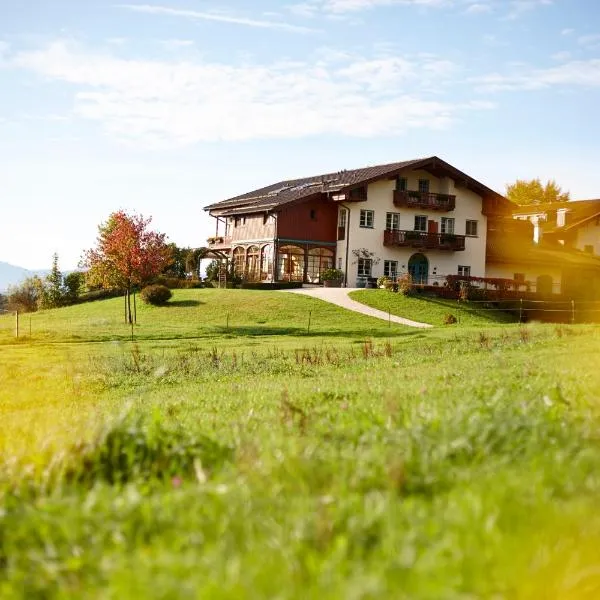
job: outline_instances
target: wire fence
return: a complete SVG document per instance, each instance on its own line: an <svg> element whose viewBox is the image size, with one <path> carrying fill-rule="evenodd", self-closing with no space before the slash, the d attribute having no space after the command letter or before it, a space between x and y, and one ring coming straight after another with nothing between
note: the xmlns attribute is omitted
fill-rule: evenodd
<svg viewBox="0 0 600 600"><path fill-rule="evenodd" d="M149 322L140 321L136 324L125 324L122 310L112 310L91 316L82 311L80 316L74 317L65 311L51 311L40 313L21 313L0 309L0 344L19 342L70 342L125 341L135 339L216 339L226 334L258 336L311 334L323 330L330 331L331 327L325 323L320 323L310 311L284 326L272 326L267 323L255 322L239 322L235 311L208 318L199 304L198 311L186 311L185 317L168 319ZM503 313L516 322L525 323L534 321L573 324L600 323L600 300L556 299L552 300L538 299L473 300L469 301L454 300L425 296L424 301L440 304L446 313L455 315L462 325L461 314L469 313L483 315L490 314L490 322L506 323L511 320L499 316ZM388 314L391 328L391 311L385 310ZM396 295L390 292L391 297Z"/></svg>

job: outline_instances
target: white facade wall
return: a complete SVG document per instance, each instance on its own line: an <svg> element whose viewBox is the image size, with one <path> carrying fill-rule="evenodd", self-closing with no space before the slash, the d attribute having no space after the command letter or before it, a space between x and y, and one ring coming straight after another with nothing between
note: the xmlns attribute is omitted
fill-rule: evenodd
<svg viewBox="0 0 600 600"><path fill-rule="evenodd" d="M338 242L337 249L338 262L336 266L346 272L346 244L349 238L347 274L347 286L356 286L357 270L356 258L352 255L352 250L365 248L372 252L380 259L379 263L373 266L372 276L378 277L384 274L384 260L398 261L398 274L406 273L408 269L408 261L413 254L420 253L425 255L429 262L429 284L450 274L457 274L459 265L470 266L472 276L485 276L485 269L487 218L482 213L482 198L474 192L463 187L456 187L454 181L447 177L437 178L424 171L410 171L399 176L407 178L407 190L418 190L418 179L429 179L429 192L456 195L456 209L450 212L396 207L393 202L396 184L394 180L380 180L368 186L367 201L341 203L350 209L348 230L346 240ZM386 228L386 216L388 212L400 213L399 230L414 230L415 215L425 215L428 221L435 220L438 224L438 231L441 232L441 217L455 218L454 234L465 235L466 220L474 220L478 222L478 237L466 237L466 247L464 251L435 250L384 246L384 232ZM370 229L360 227L360 210L374 210L374 227Z"/></svg>
<svg viewBox="0 0 600 600"><path fill-rule="evenodd" d="M593 220L578 228L577 235L575 242L575 247L580 250L585 250L587 246L593 246L593 254L600 255L600 222Z"/></svg>

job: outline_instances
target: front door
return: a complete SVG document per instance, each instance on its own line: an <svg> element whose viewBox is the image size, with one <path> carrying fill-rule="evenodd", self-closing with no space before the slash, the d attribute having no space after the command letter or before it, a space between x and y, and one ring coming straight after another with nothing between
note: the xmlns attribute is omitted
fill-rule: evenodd
<svg viewBox="0 0 600 600"><path fill-rule="evenodd" d="M410 259L408 265L408 270L413 282L417 284L427 284L428 278L428 260L425 255L419 253L413 255Z"/></svg>

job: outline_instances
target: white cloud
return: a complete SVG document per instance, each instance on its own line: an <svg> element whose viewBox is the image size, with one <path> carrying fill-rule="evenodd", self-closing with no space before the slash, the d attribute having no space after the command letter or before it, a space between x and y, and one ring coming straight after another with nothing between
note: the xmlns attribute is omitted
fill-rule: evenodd
<svg viewBox="0 0 600 600"><path fill-rule="evenodd" d="M186 48L193 47L195 43L191 40L170 39L168 40L161 40L160 43L166 50L174 51L178 50L182 48Z"/></svg>
<svg viewBox="0 0 600 600"><path fill-rule="evenodd" d="M572 28L566 28L561 31L561 35L566 36L573 34L576 31Z"/></svg>
<svg viewBox="0 0 600 600"><path fill-rule="evenodd" d="M529 12L541 7L553 4L553 0L510 0L509 5L509 12L506 17L507 20L513 20L519 18L525 13Z"/></svg>
<svg viewBox="0 0 600 600"><path fill-rule="evenodd" d="M126 4L119 7L136 12L150 14L218 22L240 25L257 28L271 29L275 29L298 33L314 33L316 30L305 27L292 24L282 21L260 20L231 15L219 12L204 12L153 5L132 5Z"/></svg>
<svg viewBox="0 0 600 600"><path fill-rule="evenodd" d="M19 52L11 58L12 67L34 72L48 80L68 83L74 87L74 112L77 116L101 123L107 132L114 137L143 145L183 145L216 140L244 140L262 138L293 138L322 134L365 136L396 135L414 128L437 129L447 127L459 118L462 110L490 108L489 104L440 100L440 90L457 67L451 63L431 56L385 56L374 59L335 57L337 61L287 62L238 66L206 61L200 58L185 62L124 59L110 55L91 52L59 40L40 50ZM428 92L428 87L435 87L436 97Z"/></svg>
<svg viewBox="0 0 600 600"><path fill-rule="evenodd" d="M373 9L378 7L393 6L437 7L453 4L453 0L309 0L289 7L292 12L301 16L313 16L319 12L338 14L350 13L355 12Z"/></svg>
<svg viewBox="0 0 600 600"><path fill-rule="evenodd" d="M586 35L583 35L577 38L578 44L588 49L595 49L600 47L600 34L590 34Z"/></svg>
<svg viewBox="0 0 600 600"><path fill-rule="evenodd" d="M600 59L591 59L593 60L567 62L558 66L545 69L523 70L516 74L503 75L496 73L471 80L478 84L482 90L488 91L525 90L538 90L558 86L600 87Z"/></svg>
<svg viewBox="0 0 600 600"><path fill-rule="evenodd" d="M465 13L470 14L478 14L489 13L492 11L492 7L490 4L486 4L478 2L469 5L465 11Z"/></svg>
<svg viewBox="0 0 600 600"><path fill-rule="evenodd" d="M561 62L563 62L571 59L572 54L568 51L561 51L556 53L555 53L550 57L554 60Z"/></svg>

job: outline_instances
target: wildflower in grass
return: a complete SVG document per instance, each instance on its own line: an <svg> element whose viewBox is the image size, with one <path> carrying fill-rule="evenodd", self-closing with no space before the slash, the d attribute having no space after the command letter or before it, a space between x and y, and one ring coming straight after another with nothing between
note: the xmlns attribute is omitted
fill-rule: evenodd
<svg viewBox="0 0 600 600"><path fill-rule="evenodd" d="M183 482L182 478L178 476L176 476L171 479L171 483L173 488L180 488Z"/></svg>

